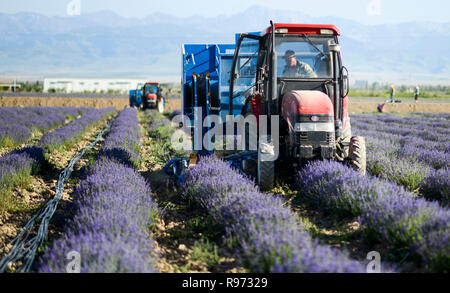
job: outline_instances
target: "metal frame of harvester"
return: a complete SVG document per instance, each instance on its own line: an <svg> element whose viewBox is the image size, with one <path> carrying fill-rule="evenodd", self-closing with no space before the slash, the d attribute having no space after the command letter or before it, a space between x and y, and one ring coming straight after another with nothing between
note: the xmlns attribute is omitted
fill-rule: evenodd
<svg viewBox="0 0 450 293"><path fill-rule="evenodd" d="M215 153L210 145L202 145L203 138L210 133L213 123L201 123L211 115L220 116L226 129L227 115L245 117L252 114L256 117L257 131L252 131L248 128L236 129L233 135L239 135L246 141L251 137L256 137L256 149L250 149L247 141L244 148L230 153L221 152L221 157L243 172L254 176L262 189L269 189L273 186L276 164L299 166L312 159L333 159L349 164L364 174L366 169L365 141L363 137L352 136L348 108L348 71L343 65L338 36L341 32L333 25L289 24L276 24L272 23L264 32L236 34L236 44L187 44L182 46L182 114L188 118L187 128L193 138L194 151L190 158L174 158L165 167L166 173L182 177L183 172L198 155L206 155ZM292 48L318 73L313 76L286 76L282 74L283 54L286 48ZM264 115L268 120L268 129L263 133L260 128L260 119ZM263 158L268 155L275 155L277 160ZM274 152L275 140L279 145L279 149ZM279 124L271 124L278 118Z"/></svg>

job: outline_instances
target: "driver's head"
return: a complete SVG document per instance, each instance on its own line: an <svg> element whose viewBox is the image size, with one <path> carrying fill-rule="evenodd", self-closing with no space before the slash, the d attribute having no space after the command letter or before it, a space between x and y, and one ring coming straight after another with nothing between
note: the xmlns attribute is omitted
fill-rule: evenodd
<svg viewBox="0 0 450 293"><path fill-rule="evenodd" d="M297 62L296 56L294 51L291 50L287 50L285 53L284 58L286 62L287 66L293 67L296 66Z"/></svg>

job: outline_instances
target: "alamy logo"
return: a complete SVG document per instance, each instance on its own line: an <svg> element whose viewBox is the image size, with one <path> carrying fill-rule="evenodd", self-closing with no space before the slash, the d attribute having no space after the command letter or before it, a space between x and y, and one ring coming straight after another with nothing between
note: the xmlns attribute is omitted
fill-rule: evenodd
<svg viewBox="0 0 450 293"><path fill-rule="evenodd" d="M81 256L79 252L75 251L71 251L67 254L66 259L70 261L67 265L66 268L66 272L69 273L80 273L81 271Z"/></svg>
<svg viewBox="0 0 450 293"><path fill-rule="evenodd" d="M72 1L68 3L67 8L67 15L72 16L77 16L81 14L81 0L72 0Z"/></svg>
<svg viewBox="0 0 450 293"><path fill-rule="evenodd" d="M189 152L196 150L220 151L225 150L248 150L255 151L261 149L262 161L273 161L278 158L279 150L279 115L271 115L269 120L267 115L259 115L258 118L253 115L241 116L227 115L223 117L216 115L208 115L202 119L193 119L191 126L191 121L187 115L177 115L172 120L172 125L181 126L181 129L177 129L171 137L171 142L172 146L175 150ZM203 117L201 107L194 107L194 117Z"/></svg>
<svg viewBox="0 0 450 293"><path fill-rule="evenodd" d="M366 271L368 273L380 273L381 271L381 256L379 252L376 251L372 251L368 253L366 259L371 261L367 264Z"/></svg>

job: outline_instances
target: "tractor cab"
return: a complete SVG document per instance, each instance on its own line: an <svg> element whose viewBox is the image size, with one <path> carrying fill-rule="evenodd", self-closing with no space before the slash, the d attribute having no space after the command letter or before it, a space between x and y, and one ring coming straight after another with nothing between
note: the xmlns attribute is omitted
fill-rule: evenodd
<svg viewBox="0 0 450 293"><path fill-rule="evenodd" d="M160 91L159 83L146 83L143 87L143 89L144 93L148 94L155 95Z"/></svg>
<svg viewBox="0 0 450 293"><path fill-rule="evenodd" d="M297 135L304 139L308 134L308 129L317 128L303 121L310 119L308 123L327 123L327 126L320 124L318 128L326 130L329 134L321 136L325 139L328 135L329 146L336 139L341 138L343 130L347 123L347 103L348 79L347 72L342 63L338 38L340 32L334 25L274 24L263 33L259 34L241 34L237 42L234 61L230 78L230 99L229 103L231 112L235 99L245 98L246 104L243 108L242 114L252 113L258 115L278 115L282 116L280 135L288 135L287 140L292 147ZM312 153L307 154L303 151L305 158L319 156L320 146L324 149L325 145L316 143ZM327 150L329 158L334 155L333 148ZM306 132L299 135L293 132ZM247 85L243 89L242 84ZM295 156L300 157L298 152ZM332 133L335 138L330 137Z"/></svg>

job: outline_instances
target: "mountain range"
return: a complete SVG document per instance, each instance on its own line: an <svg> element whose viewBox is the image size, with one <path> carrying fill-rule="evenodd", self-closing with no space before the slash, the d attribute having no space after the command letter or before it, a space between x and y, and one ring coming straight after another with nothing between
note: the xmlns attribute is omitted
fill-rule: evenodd
<svg viewBox="0 0 450 293"><path fill-rule="evenodd" d="M55 77L101 77L142 78L159 77L179 81L181 66L181 43L233 43L236 32L260 31L267 27L270 21L292 23L320 23L337 25L341 31L342 54L347 67L356 77L384 81L394 78L400 79L429 80L448 82L450 78L450 23L412 22L408 23L377 25L364 25L354 21L338 17L312 17L303 13L280 9L276 10L259 6L253 6L242 12L228 16L224 15L212 18L197 16L180 18L161 13L153 13L144 18L126 18L109 11L104 11L69 17L47 16L34 13L0 14L0 75L50 76Z"/></svg>

